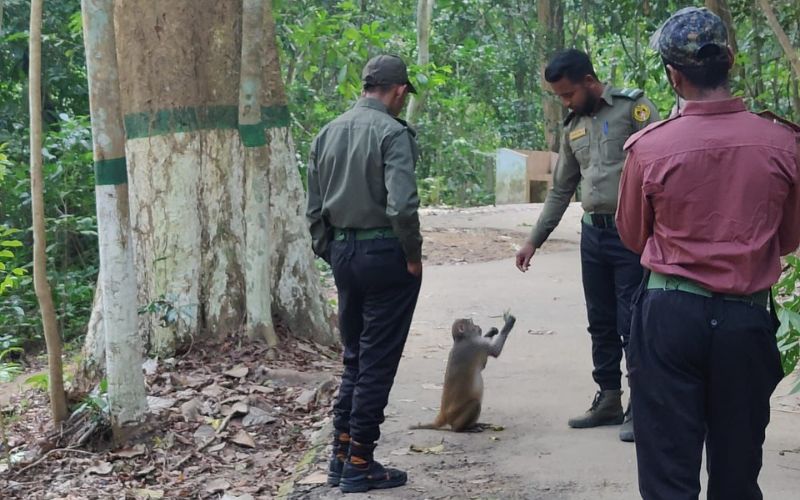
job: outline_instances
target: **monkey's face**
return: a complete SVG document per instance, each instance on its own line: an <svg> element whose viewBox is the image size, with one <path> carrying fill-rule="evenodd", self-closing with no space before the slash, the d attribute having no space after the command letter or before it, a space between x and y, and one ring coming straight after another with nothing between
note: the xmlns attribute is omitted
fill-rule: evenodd
<svg viewBox="0 0 800 500"><path fill-rule="evenodd" d="M482 331L480 327L474 323L471 319L464 318L462 319L457 319L452 326L452 334L455 341L457 341L473 337L478 337L482 335Z"/></svg>

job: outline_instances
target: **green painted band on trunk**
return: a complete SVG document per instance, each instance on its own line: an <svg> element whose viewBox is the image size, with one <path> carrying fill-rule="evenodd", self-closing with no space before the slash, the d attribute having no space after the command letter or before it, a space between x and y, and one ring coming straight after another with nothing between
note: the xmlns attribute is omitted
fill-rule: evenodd
<svg viewBox="0 0 800 500"><path fill-rule="evenodd" d="M125 130L127 139L136 139L163 135L202 130L225 129L238 129L238 107L230 105L220 105L218 106L190 107L163 109L154 112L132 113L124 117ZM261 129L287 127L290 123L290 114L287 106L283 105L261 107Z"/></svg>
<svg viewBox="0 0 800 500"><path fill-rule="evenodd" d="M261 147L266 146L267 143L265 129L263 122L257 124L243 125L239 125L238 129L239 131L241 141L245 147Z"/></svg>
<svg viewBox="0 0 800 500"><path fill-rule="evenodd" d="M119 185L128 183L125 157L95 161L94 163L95 179L95 185Z"/></svg>

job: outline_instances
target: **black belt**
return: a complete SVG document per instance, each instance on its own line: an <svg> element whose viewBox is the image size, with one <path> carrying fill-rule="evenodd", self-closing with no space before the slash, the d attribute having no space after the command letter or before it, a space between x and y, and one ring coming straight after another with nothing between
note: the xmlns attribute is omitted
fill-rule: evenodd
<svg viewBox="0 0 800 500"><path fill-rule="evenodd" d="M585 224L602 229L612 229L616 227L615 222L615 214L604 214L584 213L582 220Z"/></svg>

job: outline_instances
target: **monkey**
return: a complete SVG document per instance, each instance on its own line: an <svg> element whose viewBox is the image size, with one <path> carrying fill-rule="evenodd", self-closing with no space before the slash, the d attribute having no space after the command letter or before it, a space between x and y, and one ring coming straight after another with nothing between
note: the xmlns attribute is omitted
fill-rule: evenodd
<svg viewBox="0 0 800 500"><path fill-rule="evenodd" d="M452 326L452 333L454 344L450 352L447 364L439 414L431 424L413 426L409 429L439 429L449 424L453 432L479 432L484 429L478 423L483 395L483 381L481 372L485 368L488 356L499 357L509 333L515 324L516 318L507 312L504 316L505 323L501 331L491 328L483 337L481 328L470 319L457 319Z"/></svg>

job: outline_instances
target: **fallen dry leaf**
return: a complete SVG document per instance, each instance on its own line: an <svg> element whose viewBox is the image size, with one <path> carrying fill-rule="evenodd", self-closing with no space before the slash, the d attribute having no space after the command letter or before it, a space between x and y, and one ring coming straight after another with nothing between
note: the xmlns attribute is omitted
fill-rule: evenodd
<svg viewBox="0 0 800 500"><path fill-rule="evenodd" d="M216 437L216 433L213 427L209 425L203 425L198 428L194 434L195 442L197 446L202 446L207 444Z"/></svg>
<svg viewBox="0 0 800 500"><path fill-rule="evenodd" d="M219 398L223 393L225 389L215 383L214 383L204 388L201 392L205 395L212 398Z"/></svg>
<svg viewBox="0 0 800 500"><path fill-rule="evenodd" d="M148 466L134 473L134 477L141 478L146 476L156 470L155 466Z"/></svg>
<svg viewBox="0 0 800 500"><path fill-rule="evenodd" d="M202 407L202 403L199 399L195 398L186 402L181 405L180 410L186 422L190 422L195 420L199 417L200 411Z"/></svg>
<svg viewBox="0 0 800 500"><path fill-rule="evenodd" d="M243 365L238 365L233 368L224 372L224 375L240 379L246 377L249 372L249 368Z"/></svg>
<svg viewBox="0 0 800 500"><path fill-rule="evenodd" d="M155 396L147 396L147 401L150 412L156 413L170 408L176 404L177 400L170 398L163 398Z"/></svg>
<svg viewBox="0 0 800 500"><path fill-rule="evenodd" d="M131 448L123 449L112 454L113 457L124 458L133 458L145 454L146 450L144 444L139 444Z"/></svg>
<svg viewBox="0 0 800 500"><path fill-rule="evenodd" d="M153 375L157 372L158 364L157 359L150 358L144 361L142 365L142 369L143 369L146 375Z"/></svg>
<svg viewBox="0 0 800 500"><path fill-rule="evenodd" d="M409 447L410 451L417 453L428 454L441 454L444 450L444 444L443 442L438 445L430 447L423 447L413 444Z"/></svg>
<svg viewBox="0 0 800 500"><path fill-rule="evenodd" d="M251 448L255 448L256 444L252 437L246 431L241 430L230 440L234 443L246 447Z"/></svg>
<svg viewBox="0 0 800 500"><path fill-rule="evenodd" d="M313 473L298 481L298 484L303 485L318 485L325 484L328 478L326 473L319 471Z"/></svg>
<svg viewBox="0 0 800 500"><path fill-rule="evenodd" d="M206 483L205 491L210 494L222 492L230 487L230 483L223 479L215 479Z"/></svg>
<svg viewBox="0 0 800 500"><path fill-rule="evenodd" d="M229 494L225 494L220 500L254 500L253 496L249 494L246 494L239 496Z"/></svg>
<svg viewBox="0 0 800 500"><path fill-rule="evenodd" d="M164 491L160 490L142 489L132 489L128 491L135 499L139 500L162 499L164 498Z"/></svg>
<svg viewBox="0 0 800 500"><path fill-rule="evenodd" d="M215 453L220 451L224 449L226 445L224 442L210 447L208 449L209 454L210 453Z"/></svg>
<svg viewBox="0 0 800 500"><path fill-rule="evenodd" d="M107 462L101 462L85 470L89 474L105 475L109 474L113 471L113 467L111 463Z"/></svg>
<svg viewBox="0 0 800 500"><path fill-rule="evenodd" d="M298 396L296 400L296 404L302 407L305 407L312 403L316 398L316 394L317 394L316 390L306 389Z"/></svg>
<svg viewBox="0 0 800 500"><path fill-rule="evenodd" d="M248 427L262 425L273 423L277 420L273 415L257 407L250 407L247 415L243 418L242 423L243 426Z"/></svg>

